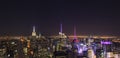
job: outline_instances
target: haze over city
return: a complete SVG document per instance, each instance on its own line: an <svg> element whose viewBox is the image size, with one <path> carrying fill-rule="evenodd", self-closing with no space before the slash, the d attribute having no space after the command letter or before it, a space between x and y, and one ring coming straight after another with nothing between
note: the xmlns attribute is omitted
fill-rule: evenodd
<svg viewBox="0 0 120 58"><path fill-rule="evenodd" d="M37 32L41 33L54 35L58 34L60 26L60 23L64 24L63 25L63 32L67 34L68 35L72 35L73 33L73 28L75 24L76 26L78 36L79 34L84 35L114 35L119 36L120 32L120 26L119 28L120 22L120 16L119 18L120 13L119 8L118 9L119 4L117 1L109 0L103 0L95 1L97 0L91 1L81 1L61 0L53 1L49 0L43 1L45 0L39 1L34 1L30 0L22 1L14 1L8 0L10 1L2 1L1 6L2 6L0 10L0 31L1 29L0 35L4 35L8 34L13 35L30 35L32 30L32 26L36 26L36 28Z"/></svg>

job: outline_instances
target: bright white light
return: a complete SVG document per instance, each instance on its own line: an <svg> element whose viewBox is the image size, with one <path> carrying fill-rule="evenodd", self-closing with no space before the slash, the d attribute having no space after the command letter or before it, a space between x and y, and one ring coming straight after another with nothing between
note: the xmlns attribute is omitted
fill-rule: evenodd
<svg viewBox="0 0 120 58"><path fill-rule="evenodd" d="M79 45L83 46L85 44L82 43Z"/></svg>
<svg viewBox="0 0 120 58"><path fill-rule="evenodd" d="M78 53L82 53L82 49L80 47L78 50Z"/></svg>
<svg viewBox="0 0 120 58"><path fill-rule="evenodd" d="M15 42L11 42L11 44L15 44Z"/></svg>
<svg viewBox="0 0 120 58"><path fill-rule="evenodd" d="M78 51L78 53L82 53L83 51L81 47L79 46L81 45L77 45Z"/></svg>
<svg viewBox="0 0 120 58"><path fill-rule="evenodd" d="M10 54L8 54L8 57L10 57Z"/></svg>

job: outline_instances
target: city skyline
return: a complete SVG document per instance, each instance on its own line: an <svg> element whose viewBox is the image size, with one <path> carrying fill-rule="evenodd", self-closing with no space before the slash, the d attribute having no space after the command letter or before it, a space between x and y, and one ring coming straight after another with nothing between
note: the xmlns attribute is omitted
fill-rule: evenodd
<svg viewBox="0 0 120 58"><path fill-rule="evenodd" d="M107 0L37 0L7 0L2 0L0 4L0 54L0 58L119 58L120 56L120 13L119 9L120 3L119 1Z"/></svg>
<svg viewBox="0 0 120 58"><path fill-rule="evenodd" d="M69 0L69 1L64 0L56 1L33 1L27 0L25 1L3 1L3 3L1 3L1 7L2 5L0 12L1 12L0 15L0 28L1 26L0 31L1 29L0 35L4 35L8 34L13 35L31 35L32 27L32 26L36 26L36 32L46 34L57 35L59 32L60 27L60 23L64 24L63 25L63 32L68 35L72 35L74 34L73 29L74 29L74 25L76 25L76 31L79 36L79 34L88 35L111 35L120 36L120 26L119 28L120 22L119 24L120 20L118 19L120 19L119 15L120 13L119 8L116 6L119 6L119 3L116 1L108 0L110 1L105 0L107 1L99 0L101 1L73 1Z"/></svg>

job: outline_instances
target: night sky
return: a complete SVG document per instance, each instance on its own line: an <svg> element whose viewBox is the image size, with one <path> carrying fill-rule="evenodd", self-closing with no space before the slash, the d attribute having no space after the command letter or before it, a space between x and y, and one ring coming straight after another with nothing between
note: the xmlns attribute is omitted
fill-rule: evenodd
<svg viewBox="0 0 120 58"><path fill-rule="evenodd" d="M36 26L37 32L38 33L42 33L48 35L57 35L59 31L60 27L59 27L61 22L63 25L63 32L68 35L72 35L73 33L73 28L75 24L77 31L77 35L113 35L120 36L120 4L118 1L108 0L80 0L77 1L73 0L74 1L68 0L37 0L39 1L31 0L24 0L26 1L18 0L10 0L6 1L7 0L0 2L0 35L31 35L32 30L32 26Z"/></svg>

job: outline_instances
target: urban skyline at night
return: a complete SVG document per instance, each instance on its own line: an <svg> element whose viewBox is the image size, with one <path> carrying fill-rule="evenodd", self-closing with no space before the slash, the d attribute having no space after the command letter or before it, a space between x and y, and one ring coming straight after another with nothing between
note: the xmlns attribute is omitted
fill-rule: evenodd
<svg viewBox="0 0 120 58"><path fill-rule="evenodd" d="M120 8L120 3L119 1L107 0L37 0L39 1L33 0L3 0L1 1L0 2L0 58L120 58Z"/></svg>

